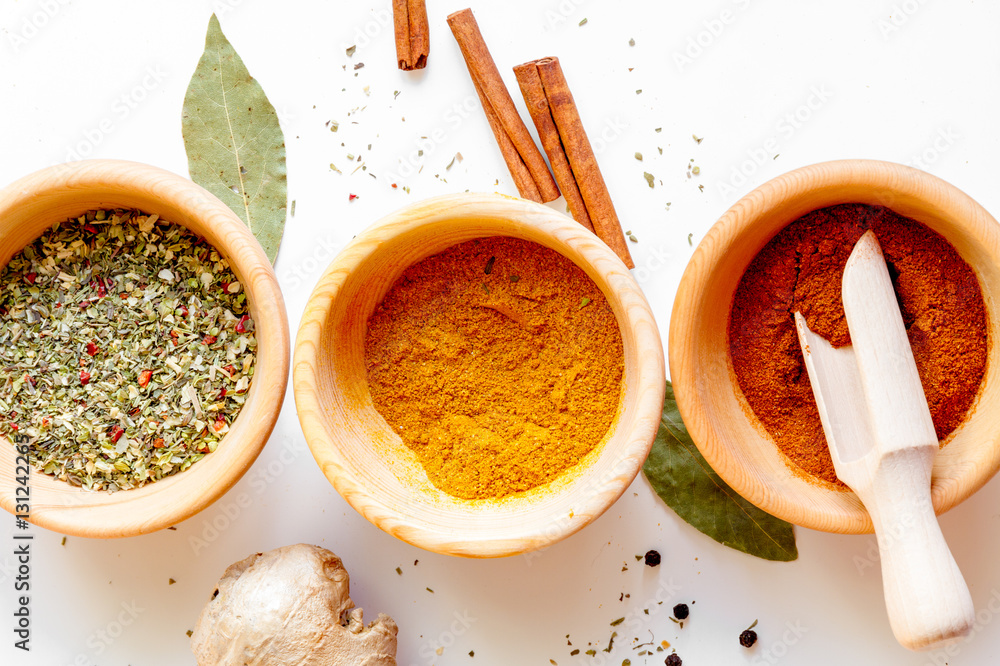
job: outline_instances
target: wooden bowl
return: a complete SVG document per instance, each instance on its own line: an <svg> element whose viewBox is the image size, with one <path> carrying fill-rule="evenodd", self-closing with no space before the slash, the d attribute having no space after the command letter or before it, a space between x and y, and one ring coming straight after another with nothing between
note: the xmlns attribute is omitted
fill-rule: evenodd
<svg viewBox="0 0 1000 666"><path fill-rule="evenodd" d="M437 552L473 557L507 556L543 547L574 533L603 513L631 483L648 453L658 425L665 388L663 352L657 327L646 299L623 263L594 235L569 218L544 206L496 195L464 194L430 198L386 217L356 237L330 265L315 288L302 319L296 343L293 370L294 393L300 422L314 457L335 488L360 513L379 528L411 544ZM502 500L459 500L432 486L417 459L373 407L366 376L364 345L368 318L406 267L454 245L477 237L508 236L533 241L561 253L582 268L606 296L619 322L624 346L625 367L623 401L608 438L574 468L548 485Z"/></svg>
<svg viewBox="0 0 1000 666"><path fill-rule="evenodd" d="M0 192L0 266L53 224L93 209L136 208L184 226L206 239L227 259L244 288L256 328L258 344L255 372L245 405L216 450L184 471L136 489L115 492L87 491L33 470L30 476L30 523L69 535L106 538L130 536L151 532L187 519L219 498L247 471L267 441L279 413L287 381L289 357L289 335L283 300L272 266L249 230L225 204L190 180L152 166L118 160L91 160L46 168L13 183ZM15 449L7 440L0 443L0 506L13 513L15 509Z"/></svg>
<svg viewBox="0 0 1000 666"><path fill-rule="evenodd" d="M870 517L854 493L794 472L754 415L737 384L728 348L727 331L729 312L738 283L755 254L784 226L810 211L836 204L854 202L884 206L922 223L946 238L977 274L986 306L990 341L986 373L972 413L939 452L933 468L932 497L936 513L942 513L969 497L992 477L1000 465L1000 371L996 341L1000 328L1000 226L986 210L957 188L925 172L897 164L865 160L844 160L811 165L774 178L740 200L715 224L697 248L681 280L671 317L669 356L671 375L682 417L699 450L721 477L746 499L770 513L792 523L819 530L842 533L872 532Z"/></svg>

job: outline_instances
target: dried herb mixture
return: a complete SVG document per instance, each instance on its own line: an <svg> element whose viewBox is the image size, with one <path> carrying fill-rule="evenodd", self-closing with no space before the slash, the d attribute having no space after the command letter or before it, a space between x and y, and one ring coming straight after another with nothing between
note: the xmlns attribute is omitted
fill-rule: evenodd
<svg viewBox="0 0 1000 666"><path fill-rule="evenodd" d="M0 276L0 434L29 436L29 460L36 469L87 489L111 491L134 488L184 470L216 448L243 405L253 375L256 341L243 289L224 258L204 240L184 228L134 210L96 211L54 225L9 262Z"/></svg>

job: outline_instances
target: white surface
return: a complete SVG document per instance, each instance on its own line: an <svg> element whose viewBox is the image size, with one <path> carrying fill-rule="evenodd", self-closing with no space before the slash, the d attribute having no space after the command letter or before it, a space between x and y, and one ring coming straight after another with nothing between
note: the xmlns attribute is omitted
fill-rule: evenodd
<svg viewBox="0 0 1000 666"><path fill-rule="evenodd" d="M34 528L32 652L13 650L12 520L0 518L0 663L36 666L192 664L185 634L226 565L252 552L306 540L341 554L353 577L353 599L369 613L388 612L400 623L400 665L501 664L663 664L663 652L644 661L632 649L632 637L670 641L687 664L803 663L994 664L1000 648L999 483L995 481L940 522L973 594L978 624L971 639L948 654L910 654L895 643L886 620L874 537L835 536L798 529L799 560L789 564L763 562L722 547L689 527L664 506L641 477L607 514L577 535L537 555L494 561L467 561L422 552L380 532L347 506L322 476L305 447L289 394L275 434L251 472L219 502L174 530L115 542L68 538ZM835 158L866 157L918 164L961 187L994 213L1000 210L996 168L1000 90L1000 7L987 2L851 1L613 2L598 0L513 0L472 5L507 84L516 91L511 66L540 56L559 55L624 224L641 242L629 245L665 338L675 288L694 243L732 202L758 184L793 167ZM200 54L210 12L215 8L227 34L281 113L287 142L290 197L298 202L277 262L293 331L322 267L357 231L393 209L433 194L471 189L515 193L444 18L465 3L430 0L431 52L427 71L408 75L396 70L388 2L223 0L153 4L120 0L7 0L0 5L0 184L76 154L137 160L187 173L179 119L184 90ZM749 652L738 645L738 633L759 617L760 643ZM695 602L683 630L667 617L677 601ZM633 558L658 547L665 563L651 570ZM598 657L570 657L565 634L583 651L594 640ZM375 179L347 168L348 152L361 156ZM604 654L613 621L624 616L614 650ZM398 169L407 160L423 171L409 177ZM692 157L702 174L690 180L684 175ZM676 57L690 47L693 61L678 65ZM656 175L656 188L648 189L642 171ZM457 151L465 160L445 168ZM339 120L337 134L324 125ZM343 50L358 43L352 59Z"/></svg>

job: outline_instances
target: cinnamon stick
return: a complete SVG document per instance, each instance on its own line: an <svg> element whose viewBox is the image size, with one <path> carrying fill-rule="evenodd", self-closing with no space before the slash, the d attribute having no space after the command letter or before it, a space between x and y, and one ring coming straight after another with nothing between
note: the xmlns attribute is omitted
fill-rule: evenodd
<svg viewBox="0 0 1000 666"><path fill-rule="evenodd" d="M557 128L553 119L541 80L535 62L528 62L513 68L527 107L535 125L543 147L547 155L558 186L565 199L572 217L593 233L594 227L566 156Z"/></svg>
<svg viewBox="0 0 1000 666"><path fill-rule="evenodd" d="M634 267L619 220L558 59L550 56L515 67L515 73L529 109L573 217L586 227L588 221L598 237L610 247L630 269ZM574 187L579 193L583 209L573 193ZM562 165L568 163L569 171Z"/></svg>
<svg viewBox="0 0 1000 666"><path fill-rule="evenodd" d="M429 54L429 28L426 10L425 0L393 0L393 12L397 59L399 69L407 71L424 68Z"/></svg>
<svg viewBox="0 0 1000 666"><path fill-rule="evenodd" d="M512 177L522 197L544 203L558 198L559 190L541 153L531 137L519 114L482 37L477 23L470 9L464 9L448 16L448 22L462 53L483 108Z"/></svg>

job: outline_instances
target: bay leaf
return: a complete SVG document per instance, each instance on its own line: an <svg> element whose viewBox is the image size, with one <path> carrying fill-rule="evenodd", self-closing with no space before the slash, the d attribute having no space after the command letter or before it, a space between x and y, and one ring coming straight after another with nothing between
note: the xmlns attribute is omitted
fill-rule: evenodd
<svg viewBox="0 0 1000 666"><path fill-rule="evenodd" d="M643 468L644 474L656 493L684 520L703 533L726 546L767 560L792 561L798 557L793 526L763 511L746 500L724 482L705 460L691 439L682 421L671 384L668 380L660 425L650 454Z"/></svg>
<svg viewBox="0 0 1000 666"><path fill-rule="evenodd" d="M247 224L273 264L278 251L286 218L287 191L285 142L277 114L258 81L252 77L237 52L222 32L217 16L213 14L209 22L204 51L192 76L185 96L182 117L182 131L191 179L207 189L229 206Z"/></svg>

